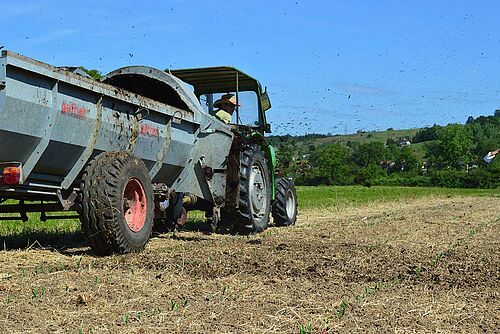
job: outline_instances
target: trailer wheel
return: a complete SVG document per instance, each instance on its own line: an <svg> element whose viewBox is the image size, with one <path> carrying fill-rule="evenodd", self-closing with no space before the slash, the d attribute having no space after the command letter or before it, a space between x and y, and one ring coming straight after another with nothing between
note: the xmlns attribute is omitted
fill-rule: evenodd
<svg viewBox="0 0 500 334"><path fill-rule="evenodd" d="M239 197L237 213L244 228L244 232L261 232L267 228L269 220L271 197L271 192L269 172L267 161L261 149L257 145L253 145L241 153L240 158L240 170Z"/></svg>
<svg viewBox="0 0 500 334"><path fill-rule="evenodd" d="M279 178L276 182L276 197L272 207L272 214L274 222L276 226L290 226L295 224L297 216L297 195L295 187L293 182L286 178Z"/></svg>
<svg viewBox="0 0 500 334"><path fill-rule="evenodd" d="M150 237L153 225L154 209L153 190L148 171L142 160L126 152L107 152L99 155L88 165L83 174L81 186L82 196L82 211L80 217L84 233L92 249L99 255L107 255L115 253L129 253L142 251Z"/></svg>

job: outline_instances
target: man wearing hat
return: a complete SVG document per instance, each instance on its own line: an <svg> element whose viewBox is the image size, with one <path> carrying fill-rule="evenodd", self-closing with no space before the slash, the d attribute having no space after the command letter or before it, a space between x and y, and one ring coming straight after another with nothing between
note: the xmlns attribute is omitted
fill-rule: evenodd
<svg viewBox="0 0 500 334"><path fill-rule="evenodd" d="M231 118L234 111L237 105L236 101L236 97L232 94L224 94L221 98L214 102L214 107L218 109L213 112L213 115L217 117L217 118L225 123L231 123Z"/></svg>

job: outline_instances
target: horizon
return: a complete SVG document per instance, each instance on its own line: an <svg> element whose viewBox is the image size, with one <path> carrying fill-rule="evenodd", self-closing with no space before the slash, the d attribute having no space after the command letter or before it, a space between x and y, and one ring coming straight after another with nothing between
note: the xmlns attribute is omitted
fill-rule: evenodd
<svg viewBox="0 0 500 334"><path fill-rule="evenodd" d="M435 126L439 126L443 127L456 124L461 125L466 125L467 118L464 122L455 122L444 124L437 124L435 123L431 125L419 127L405 128L394 128L390 127L386 129L374 130L356 130L355 132L345 133L322 133L312 132L301 134L291 134L287 133L283 134L276 134L272 133L268 136L288 136L288 135L296 137L305 136L316 136L314 135L331 137L336 136L342 136L355 135L358 133L384 132L391 131L399 131L420 130L425 128L429 128ZM476 119L479 117L483 117L494 116L496 110L500 110L500 109L497 109L490 114L484 115L479 115L472 118Z"/></svg>

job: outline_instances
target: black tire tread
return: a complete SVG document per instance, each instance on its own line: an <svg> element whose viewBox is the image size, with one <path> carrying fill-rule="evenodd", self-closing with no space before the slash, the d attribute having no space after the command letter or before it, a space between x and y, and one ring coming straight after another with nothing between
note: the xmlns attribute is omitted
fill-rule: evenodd
<svg viewBox="0 0 500 334"><path fill-rule="evenodd" d="M272 213L274 224L277 226L289 226L294 225L296 221L297 211L297 207L295 209L295 213L293 217L289 217L286 209L287 195L288 190L292 191L293 196L295 196L295 202L297 206L297 198L295 187L294 183L290 180L286 178L278 178L276 181L275 196L275 200L272 207Z"/></svg>
<svg viewBox="0 0 500 334"><path fill-rule="evenodd" d="M236 220L240 223L238 224L241 228L239 231L245 234L261 232L267 228L269 220L271 188L270 187L269 175L267 173L266 178L268 182L267 188L268 196L268 201L267 205L268 211L265 215L265 220L259 224L253 219L250 206L249 187L248 183L249 181L249 174L251 170L251 167L255 161L260 161L263 165L263 170L268 173L268 162L259 146L255 145L252 145L240 154L240 173L238 209L236 211Z"/></svg>
<svg viewBox="0 0 500 334"><path fill-rule="evenodd" d="M122 177L128 173L127 169L133 169L135 165L147 175L146 182L142 182L147 199L147 210L145 226L148 240L152 230L153 208L153 190L146 167L140 159L126 152L109 152L101 154L89 163L82 176L81 186L82 196L82 211L80 217L83 232L91 247L99 255L107 255L115 253L129 253L142 251L147 241L137 244L131 243L123 232L122 191L119 186Z"/></svg>

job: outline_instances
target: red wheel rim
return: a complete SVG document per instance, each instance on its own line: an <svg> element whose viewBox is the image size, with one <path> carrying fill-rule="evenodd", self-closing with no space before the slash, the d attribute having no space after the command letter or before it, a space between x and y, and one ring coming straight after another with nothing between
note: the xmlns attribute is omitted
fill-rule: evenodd
<svg viewBox="0 0 500 334"><path fill-rule="evenodd" d="M139 232L144 226L146 217L147 203L145 194L144 189L140 181L135 178L130 178L125 188L124 192L123 209L123 213L127 224L130 230L134 232Z"/></svg>

